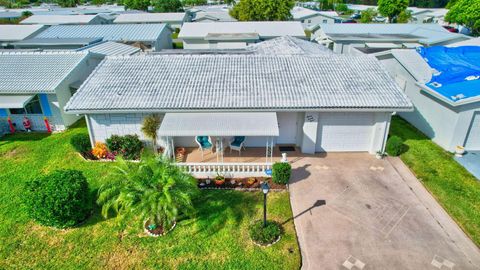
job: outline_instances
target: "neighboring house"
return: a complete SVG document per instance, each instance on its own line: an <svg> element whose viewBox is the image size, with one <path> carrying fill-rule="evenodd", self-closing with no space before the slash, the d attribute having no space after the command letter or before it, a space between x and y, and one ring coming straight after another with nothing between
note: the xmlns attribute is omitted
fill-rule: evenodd
<svg viewBox="0 0 480 270"><path fill-rule="evenodd" d="M410 7L408 8L412 13L412 17L411 21L417 23L421 24L424 23L434 23L442 25L445 23L444 18L448 12L448 9L442 8L422 8Z"/></svg>
<svg viewBox="0 0 480 270"><path fill-rule="evenodd" d="M301 22L304 29L306 29L319 24L331 24L335 23L335 17L339 16L337 12L333 11L317 11L302 7L297 6L292 9L291 13L293 17L293 20Z"/></svg>
<svg viewBox="0 0 480 270"><path fill-rule="evenodd" d="M17 52L13 51L0 53L0 123L5 131L10 129L6 119L10 118L16 130L24 130L22 123L23 117L27 116L30 120L34 131L47 131L45 120L46 117L52 131L58 131L63 130L79 119L78 115L66 114L63 110L64 106L76 90L72 85L77 85L84 81L101 60L86 52Z"/></svg>
<svg viewBox="0 0 480 270"><path fill-rule="evenodd" d="M464 146L467 150L480 150L480 69L478 65L480 61L480 47L471 46L450 48L439 46L438 47L422 48L418 50L394 50L377 56L411 100L415 107L415 112L404 112L399 114L443 148L449 151L455 151L456 146Z"/></svg>
<svg viewBox="0 0 480 270"><path fill-rule="evenodd" d="M105 56L124 55L133 55L137 54L141 52L140 48L128 45L115 42L107 41L106 42L102 42L98 43L78 49L77 51L86 51L90 52L94 54Z"/></svg>
<svg viewBox="0 0 480 270"><path fill-rule="evenodd" d="M210 23L185 23L180 32L178 38L183 41L184 49L237 49L245 48L247 45L282 36L291 36L299 38L306 39L306 36L302 26L299 22L220 22Z"/></svg>
<svg viewBox="0 0 480 270"><path fill-rule="evenodd" d="M12 43L24 40L29 38L37 34L45 29L46 27L42 25L0 25L0 48L12 48Z"/></svg>
<svg viewBox="0 0 480 270"><path fill-rule="evenodd" d="M238 21L230 15L229 12L220 11L214 12L216 11L206 11L208 12L203 11L199 11L199 12L194 13L194 17L192 19L193 22L233 22Z"/></svg>
<svg viewBox="0 0 480 270"><path fill-rule="evenodd" d="M20 24L30 24L53 25L83 25L104 24L108 24L112 22L108 20L102 15L33 15L21 21Z"/></svg>
<svg viewBox="0 0 480 270"><path fill-rule="evenodd" d="M22 14L18 12L13 12L0 10L0 20L4 21L7 20L12 21L18 19L22 17Z"/></svg>
<svg viewBox="0 0 480 270"><path fill-rule="evenodd" d="M109 24L107 25L64 25L52 26L39 34L35 38L45 38L53 39L57 38L62 39L72 39L77 38L81 39L96 38L101 38L105 41L113 41L121 43L132 44L145 50L150 50L159 51L157 50L172 48L171 29L165 24Z"/></svg>
<svg viewBox="0 0 480 270"><path fill-rule="evenodd" d="M32 37L34 38L27 39L17 42L16 42L11 45L16 49L38 49L43 50L45 49L50 50L54 50L61 49L59 50L70 49L75 49L80 48L94 44L102 41L102 38L94 37L96 38L42 38Z"/></svg>
<svg viewBox="0 0 480 270"><path fill-rule="evenodd" d="M114 21L114 23L119 24L133 23L137 24L160 23L164 23L169 25L173 28L179 29L182 27L183 23L189 21L189 16L184 12L182 13L149 13L127 14L120 14Z"/></svg>
<svg viewBox="0 0 480 270"><path fill-rule="evenodd" d="M289 145L299 147L303 153L365 151L373 154L384 149L392 113L398 111L412 111L412 104L375 57L336 55L320 47L316 50L313 46L320 45L293 38L279 38L262 44L257 44L242 53L159 54L127 57L107 57L90 76L67 104L66 111L72 114L85 114L92 145L96 141L103 142L112 135L138 134L142 140L147 140L140 130L143 118L150 114L157 114L163 118L158 134L158 142L170 154L175 146L196 147L195 136L212 136L221 145L224 140L233 136L246 136L245 147L266 147L269 154L275 145ZM270 50L275 44L282 48L275 51Z"/></svg>
<svg viewBox="0 0 480 270"><path fill-rule="evenodd" d="M460 34L449 32L441 26L437 24L328 24L321 25L319 29L313 33L313 39L322 44L332 49L335 53L346 54L352 53L353 49L358 49L365 53L372 53L389 49L408 48L413 43L417 43L425 46L446 45L470 39L470 37Z"/></svg>

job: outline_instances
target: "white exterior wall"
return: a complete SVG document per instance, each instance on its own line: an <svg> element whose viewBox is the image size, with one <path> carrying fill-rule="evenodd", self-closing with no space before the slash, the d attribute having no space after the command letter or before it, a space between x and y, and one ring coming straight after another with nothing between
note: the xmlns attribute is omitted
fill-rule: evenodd
<svg viewBox="0 0 480 270"><path fill-rule="evenodd" d="M445 150L454 152L456 145L465 146L470 128L475 112L480 112L480 102L455 107L451 106L423 91L416 84L416 79L394 58L381 59L382 64L384 65L414 104L414 112L403 112L398 114L413 125Z"/></svg>
<svg viewBox="0 0 480 270"><path fill-rule="evenodd" d="M130 113L128 114L91 114L86 116L87 124L89 128L90 137L93 143L98 142L103 142L111 136L114 135L122 135L137 134L143 142L148 140L141 131L142 122L145 116L150 114L138 113Z"/></svg>
<svg viewBox="0 0 480 270"><path fill-rule="evenodd" d="M299 20L302 24L303 28L306 29L313 26L320 24L333 24L335 20L333 18L327 17L321 14L317 14L317 15L303 19Z"/></svg>

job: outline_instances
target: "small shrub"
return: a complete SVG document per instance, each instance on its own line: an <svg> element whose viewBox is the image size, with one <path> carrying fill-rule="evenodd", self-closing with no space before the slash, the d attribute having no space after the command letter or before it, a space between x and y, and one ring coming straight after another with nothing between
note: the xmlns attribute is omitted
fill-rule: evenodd
<svg viewBox="0 0 480 270"><path fill-rule="evenodd" d="M386 150L389 155L394 156L398 156L404 152L405 148L403 139L397 136L391 136L387 141Z"/></svg>
<svg viewBox="0 0 480 270"><path fill-rule="evenodd" d="M104 143L98 142L97 143L96 141L95 146L92 151L92 154L96 157L100 159L106 157L108 153L107 147Z"/></svg>
<svg viewBox="0 0 480 270"><path fill-rule="evenodd" d="M91 147L89 135L87 134L82 134L84 133L80 134L77 134L71 137L70 142L70 143L74 148L77 152L82 153L86 153L90 151L91 151Z"/></svg>
<svg viewBox="0 0 480 270"><path fill-rule="evenodd" d="M281 184L287 184L289 181L291 174L291 165L288 163L278 162L272 165L272 179L274 183Z"/></svg>
<svg viewBox="0 0 480 270"><path fill-rule="evenodd" d="M282 232L282 229L280 224L274 221L267 221L266 227L263 227L263 220L259 220L254 222L249 229L249 235L253 241L259 244L265 245L270 244L276 241L280 236Z"/></svg>
<svg viewBox="0 0 480 270"><path fill-rule="evenodd" d="M139 159L140 157L141 151L143 148L143 144L140 140L138 136L139 135L127 135L123 137L122 149L121 151L124 158L129 160L134 159Z"/></svg>
<svg viewBox="0 0 480 270"><path fill-rule="evenodd" d="M123 139L124 137L117 135L112 135L110 138L106 139L105 143L106 143L108 150L110 150L112 152L117 153L121 151L123 143Z"/></svg>
<svg viewBox="0 0 480 270"><path fill-rule="evenodd" d="M74 170L57 170L46 176L28 182L26 186L25 203L29 216L44 225L62 228L71 227L86 219L92 208L92 201L89 195L88 183L82 172Z"/></svg>

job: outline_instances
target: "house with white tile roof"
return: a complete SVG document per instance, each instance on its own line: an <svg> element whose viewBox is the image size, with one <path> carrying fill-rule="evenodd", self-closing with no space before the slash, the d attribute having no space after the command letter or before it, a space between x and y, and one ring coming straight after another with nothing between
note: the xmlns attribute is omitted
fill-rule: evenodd
<svg viewBox="0 0 480 270"><path fill-rule="evenodd" d="M20 24L24 24L28 25L30 24L51 25L77 25L100 24L107 24L111 22L101 15L33 15L21 21Z"/></svg>
<svg viewBox="0 0 480 270"><path fill-rule="evenodd" d="M0 25L0 48L6 48L11 47L12 43L24 40L34 36L45 29L47 28L43 25Z"/></svg>
<svg viewBox="0 0 480 270"><path fill-rule="evenodd" d="M336 55L317 44L291 37L281 37L252 45L246 49L220 53L216 50L176 54L172 52L139 56L107 57L89 77L70 100L65 109L69 114L82 114L86 116L91 142L104 141L112 135L138 134L143 140L147 140L139 129L145 116L155 114L163 118L158 134L158 144L165 148L166 153L172 153L175 147L196 147L198 136L210 139L220 151L230 138L243 138L243 148L266 147L267 159L277 145L286 145L298 148L304 153L356 151L365 151L373 154L384 149L392 112L412 110L412 105L407 97L374 57L364 55L356 56ZM275 46L281 46L280 50L271 50ZM223 158L217 155L217 162L221 162Z"/></svg>
<svg viewBox="0 0 480 270"><path fill-rule="evenodd" d="M299 6L295 6L291 11L292 16L294 21L300 21L305 29L307 29L313 26L320 24L331 24L335 23L335 18L339 16L337 12L333 11L317 11Z"/></svg>
<svg viewBox="0 0 480 270"><path fill-rule="evenodd" d="M115 24L133 24L131 23L139 24L158 23L162 23L170 25L170 27L178 29L182 27L183 23L189 21L189 17L187 13L183 12L179 13L149 13L127 14L122 14L118 15L114 21Z"/></svg>
<svg viewBox="0 0 480 270"><path fill-rule="evenodd" d="M79 116L65 113L63 109L69 99L76 90L75 85L82 83L102 59L86 52L23 52L13 51L0 53L0 124L4 130L11 131L24 130L22 122L24 116L28 117L31 122L33 131L58 131L63 130L78 120Z"/></svg>
<svg viewBox="0 0 480 270"><path fill-rule="evenodd" d="M215 22L217 23L207 22L185 23L180 32L178 38L183 41L184 49L237 49L245 48L247 45L274 38L284 36L291 36L299 38L306 39L306 35L300 22L284 21L281 22L277 21L275 22Z"/></svg>

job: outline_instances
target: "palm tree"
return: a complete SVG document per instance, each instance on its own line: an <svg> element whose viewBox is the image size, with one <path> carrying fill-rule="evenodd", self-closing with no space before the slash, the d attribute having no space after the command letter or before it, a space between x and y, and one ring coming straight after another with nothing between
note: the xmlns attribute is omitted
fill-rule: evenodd
<svg viewBox="0 0 480 270"><path fill-rule="evenodd" d="M142 124L141 130L144 134L144 135L152 140L152 142L154 153L156 153L156 147L157 135L157 131L160 127L161 121L160 117L157 115L151 115L146 117L145 117Z"/></svg>
<svg viewBox="0 0 480 270"><path fill-rule="evenodd" d="M148 221L153 224L162 228L164 232L169 230L181 215L190 216L194 213L194 208L192 202L193 197L197 195L199 191L195 179L191 176L182 171L176 166L166 159L149 157L142 160L139 164L135 163L127 162L122 159L119 160L119 166L115 170L111 179L100 187L99 194L97 202L102 206L102 214L106 219L110 210L114 210L122 221L127 217L137 216L142 221Z"/></svg>

